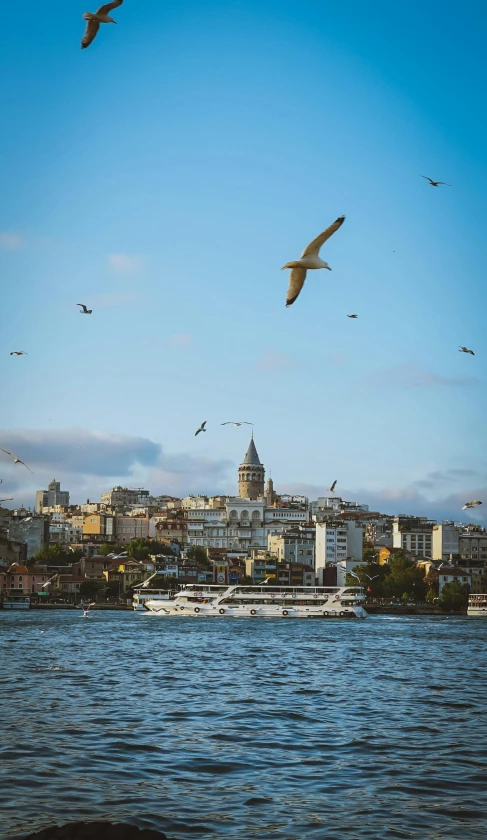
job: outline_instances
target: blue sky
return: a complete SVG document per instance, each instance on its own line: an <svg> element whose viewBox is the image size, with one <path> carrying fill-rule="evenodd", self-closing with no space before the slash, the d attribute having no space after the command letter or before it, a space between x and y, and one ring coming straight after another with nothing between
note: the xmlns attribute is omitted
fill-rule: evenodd
<svg viewBox="0 0 487 840"><path fill-rule="evenodd" d="M321 491L339 476L341 493L387 509L453 516L464 497L487 490L485 443L487 337L484 324L486 243L487 127L485 116L487 10L482 2L464 3L460 12L435 1L401 6L352 0L342 7L319 0L219 0L183 3L127 0L87 51L79 50L86 0L51 0L48 7L25 0L20 17L12 4L2 12L0 87L4 128L0 136L0 266L2 305L0 312L1 445L29 455L35 478L1 461L3 486L25 502L54 475L72 488L74 498L95 494L115 481L149 483L153 492L234 491L235 469L248 445L248 429L218 426L226 419L253 420L259 452L279 488ZM294 307L284 308L288 273L279 269L342 212L347 221L322 252L334 271L312 273ZM432 189L420 174L453 183L452 188ZM78 315L78 300L95 309L91 318ZM194 439L194 429L207 418L209 432ZM475 358L456 352L460 343L474 348ZM84 441L79 460L70 458L80 439ZM9 357L18 348L28 356Z"/></svg>

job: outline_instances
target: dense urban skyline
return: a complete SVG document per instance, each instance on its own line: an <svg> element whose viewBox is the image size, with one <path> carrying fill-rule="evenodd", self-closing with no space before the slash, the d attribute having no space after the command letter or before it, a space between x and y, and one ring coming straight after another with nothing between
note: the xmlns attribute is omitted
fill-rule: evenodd
<svg viewBox="0 0 487 840"><path fill-rule="evenodd" d="M308 0L168 3L124 4L120 21L85 53L79 51L83 6L71 13L57 0L46 10L27 0L20 19L14 6L4 9L4 31L10 32L1 55L11 82L3 92L4 122L0 151L9 164L3 173L0 218L2 428L0 443L31 465L35 477L0 459L3 494L25 504L56 475L79 502L117 484L141 484L156 492L235 492L235 471L248 442L246 432L218 425L239 416L254 422L260 452L279 489L318 495L338 476L340 494L386 512L402 511L459 520L465 499L487 497L485 360L487 343L483 321L485 243L485 121L478 108L487 76L482 59L486 14L478 2L450 17L439 4L365 8L356 0L343 9ZM347 221L326 248L332 270L309 278L299 299L288 312L284 305L288 277L280 267L341 212ZM432 189L421 174L453 183L452 188ZM296 117L311 99L317 108L304 122ZM209 432L194 439L194 429L206 418ZM79 316L78 300L94 309L91 317ZM475 357L457 353L460 343L475 349ZM475 511L468 519L484 522L483 511ZM26 350L27 356L9 357L13 350Z"/></svg>

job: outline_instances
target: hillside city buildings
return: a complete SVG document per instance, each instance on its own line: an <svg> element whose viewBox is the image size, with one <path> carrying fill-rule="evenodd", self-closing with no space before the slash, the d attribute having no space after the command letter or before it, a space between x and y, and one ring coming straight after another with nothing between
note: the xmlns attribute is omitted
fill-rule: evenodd
<svg viewBox="0 0 487 840"><path fill-rule="evenodd" d="M100 501L88 500L82 505L69 505L70 495L54 478L46 490L36 492L35 512L23 508L12 511L0 507L0 598L2 592L43 593L48 588L67 597L76 597L85 582L98 581L122 597L134 584L156 574L181 582L246 581L261 583L270 578L286 584L345 585L346 574L362 561L364 546L374 551L378 563L387 563L396 552L405 552L427 571L434 568L439 574L439 588L455 579L470 586L472 592L487 591L487 531L478 525L441 522L403 514L392 516L369 510L368 506L332 495L315 499L276 493L272 479L267 479L253 436L238 470L238 495L172 497L168 495L152 496L148 489L117 487L101 495ZM128 556L126 548L135 540L157 540L160 553L140 562ZM61 546L64 551L62 564L31 563L45 546ZM192 560L192 552L197 546L204 550L205 562Z"/></svg>

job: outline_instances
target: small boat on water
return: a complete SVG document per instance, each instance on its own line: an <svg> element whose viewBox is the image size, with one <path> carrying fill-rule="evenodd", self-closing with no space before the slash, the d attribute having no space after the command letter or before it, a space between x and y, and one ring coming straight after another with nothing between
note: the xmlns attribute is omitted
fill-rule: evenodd
<svg viewBox="0 0 487 840"><path fill-rule="evenodd" d="M468 602L467 615L473 617L483 617L487 618L487 594L470 594Z"/></svg>
<svg viewBox="0 0 487 840"><path fill-rule="evenodd" d="M150 598L145 601L144 608L151 613L167 617L171 616L263 618L367 618L367 613L362 605L365 597L362 587L318 587L266 585L258 586L202 586L191 584L182 587L179 591L165 598Z"/></svg>
<svg viewBox="0 0 487 840"><path fill-rule="evenodd" d="M31 603L29 597L18 595L8 595L3 601L2 606L4 610L26 610L30 609Z"/></svg>

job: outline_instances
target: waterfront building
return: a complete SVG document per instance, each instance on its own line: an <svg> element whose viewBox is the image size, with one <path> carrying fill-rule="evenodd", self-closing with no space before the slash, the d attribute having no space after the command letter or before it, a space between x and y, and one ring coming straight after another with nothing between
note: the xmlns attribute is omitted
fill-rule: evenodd
<svg viewBox="0 0 487 840"><path fill-rule="evenodd" d="M35 510L37 514L42 513L44 508L51 508L57 506L69 506L69 502L70 496L69 491L61 491L61 484L54 479L48 486L48 490L40 490L36 492L36 499Z"/></svg>
<svg viewBox="0 0 487 840"><path fill-rule="evenodd" d="M45 544L49 543L49 523L47 519L42 516L31 515L18 517L14 516L9 525L8 532L9 539L27 544L27 558L30 558L39 552Z"/></svg>
<svg viewBox="0 0 487 840"><path fill-rule="evenodd" d="M362 561L363 555L363 544L364 526L362 522L353 520L332 519L316 523L316 529L315 568L319 585L323 585L326 567L332 566L337 568L337 586L344 586L346 572L352 570L353 566Z"/></svg>
<svg viewBox="0 0 487 840"><path fill-rule="evenodd" d="M451 521L444 521L440 524L434 525L432 531L432 552L431 556L433 560L448 561L453 555L459 555L459 542L460 528Z"/></svg>
<svg viewBox="0 0 487 840"><path fill-rule="evenodd" d="M432 539L433 529L436 524L435 521L429 520L425 517L419 517L409 516L401 514L395 517L393 523L393 548L401 548L411 553L411 555L429 558L432 558Z"/></svg>
<svg viewBox="0 0 487 840"><path fill-rule="evenodd" d="M487 533L486 529L480 526L472 525L467 525L460 528L458 542L458 551L461 557L462 561L467 560L478 560L487 565Z"/></svg>
<svg viewBox="0 0 487 840"><path fill-rule="evenodd" d="M138 505L149 505L151 496L149 491L142 488L129 489L116 486L110 491L101 495L101 504L111 508L123 508Z"/></svg>
<svg viewBox="0 0 487 840"><path fill-rule="evenodd" d="M454 566L450 567L444 567L439 570L439 597L441 595L443 588L446 584L456 581L461 584L465 584L471 587L472 582L471 575L467 573L467 571L462 568Z"/></svg>
<svg viewBox="0 0 487 840"><path fill-rule="evenodd" d="M269 534L268 539L268 549L270 553L278 559L279 563L301 563L315 568L315 548L316 532L314 527L299 526L295 527L288 527L280 534Z"/></svg>
<svg viewBox="0 0 487 840"><path fill-rule="evenodd" d="M82 537L83 541L90 542L94 542L99 544L108 542L109 543L115 540L115 517L109 513L103 512L92 512L85 516L83 522Z"/></svg>

